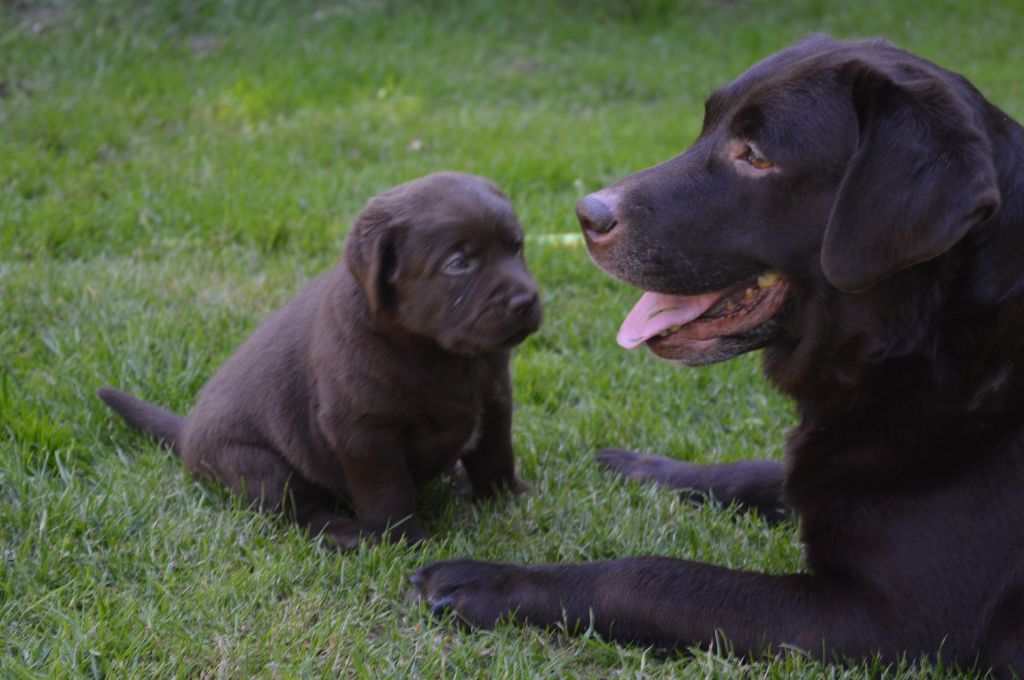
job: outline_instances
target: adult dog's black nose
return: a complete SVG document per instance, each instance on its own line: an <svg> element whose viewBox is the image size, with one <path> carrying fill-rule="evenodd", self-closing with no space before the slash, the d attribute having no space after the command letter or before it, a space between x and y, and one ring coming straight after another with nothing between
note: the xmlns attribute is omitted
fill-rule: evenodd
<svg viewBox="0 0 1024 680"><path fill-rule="evenodd" d="M576 206L576 213L582 228L586 231L599 236L607 235L614 229L617 223L612 207L601 197L597 194L590 194L579 201Z"/></svg>

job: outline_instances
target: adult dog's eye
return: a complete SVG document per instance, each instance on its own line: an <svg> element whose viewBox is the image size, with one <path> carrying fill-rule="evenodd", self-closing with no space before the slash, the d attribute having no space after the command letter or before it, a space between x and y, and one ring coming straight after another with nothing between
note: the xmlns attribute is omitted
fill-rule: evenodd
<svg viewBox="0 0 1024 680"><path fill-rule="evenodd" d="M455 276L465 274L471 271L474 267L475 263L473 259L469 257L464 253L459 252L452 255L447 259L443 267L443 273Z"/></svg>
<svg viewBox="0 0 1024 680"><path fill-rule="evenodd" d="M745 153L740 157L757 170L767 170L774 167L774 163L764 156L757 148L750 144L746 144Z"/></svg>
<svg viewBox="0 0 1024 680"><path fill-rule="evenodd" d="M522 253L523 249L523 241L521 237L515 240L513 245L515 254L518 255Z"/></svg>

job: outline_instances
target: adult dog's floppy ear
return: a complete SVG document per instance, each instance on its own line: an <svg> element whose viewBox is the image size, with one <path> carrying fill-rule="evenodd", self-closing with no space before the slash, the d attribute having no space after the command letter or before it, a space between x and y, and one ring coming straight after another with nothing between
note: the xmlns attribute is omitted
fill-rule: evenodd
<svg viewBox="0 0 1024 680"><path fill-rule="evenodd" d="M842 291L861 292L898 271L936 257L953 247L972 227L989 218L998 208L1000 199L990 142L973 121L970 109L945 82L919 68L900 70L858 62L847 65L860 131L860 143L846 170L824 236L820 262L827 280Z"/></svg>
<svg viewBox="0 0 1024 680"><path fill-rule="evenodd" d="M396 251L397 229L394 224L394 216L384 207L371 201L357 219L346 242L344 255L347 267L365 294L370 312L375 315L390 304L392 286L397 269L397 258Z"/></svg>

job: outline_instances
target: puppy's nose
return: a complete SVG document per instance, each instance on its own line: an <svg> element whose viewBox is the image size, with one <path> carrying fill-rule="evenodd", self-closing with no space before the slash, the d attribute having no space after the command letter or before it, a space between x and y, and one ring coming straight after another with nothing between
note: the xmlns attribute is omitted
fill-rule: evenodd
<svg viewBox="0 0 1024 680"><path fill-rule="evenodd" d="M539 301L538 293L530 291L517 294L510 299L508 303L509 311L514 315L524 316L535 308Z"/></svg>
<svg viewBox="0 0 1024 680"><path fill-rule="evenodd" d="M617 223L612 207L598 194L590 194L579 201L576 206L576 213L582 228L586 231L597 236L603 236L608 234L616 227Z"/></svg>

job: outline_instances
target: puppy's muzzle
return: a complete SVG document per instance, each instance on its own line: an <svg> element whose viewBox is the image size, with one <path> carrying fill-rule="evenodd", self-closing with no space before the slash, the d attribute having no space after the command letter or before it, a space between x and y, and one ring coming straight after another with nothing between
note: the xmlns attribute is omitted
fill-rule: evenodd
<svg viewBox="0 0 1024 680"><path fill-rule="evenodd" d="M517 344L539 328L542 314L540 298L536 287L527 285L525 286L516 286L504 299L505 317L502 323L513 329L511 340L512 344Z"/></svg>
<svg viewBox="0 0 1024 680"><path fill-rule="evenodd" d="M533 313L539 304L539 297L536 291L520 292L508 300L508 311L515 316L526 317Z"/></svg>

